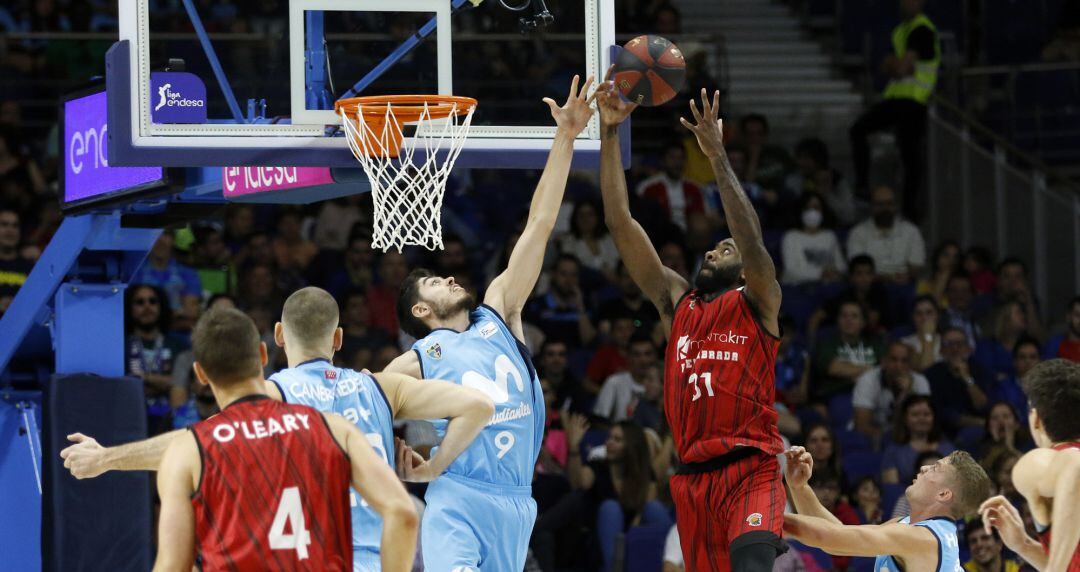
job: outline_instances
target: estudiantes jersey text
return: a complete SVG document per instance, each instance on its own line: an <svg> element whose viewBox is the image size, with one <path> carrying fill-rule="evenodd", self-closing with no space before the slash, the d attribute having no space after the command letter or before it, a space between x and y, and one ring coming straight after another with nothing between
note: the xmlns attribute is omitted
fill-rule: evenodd
<svg viewBox="0 0 1080 572"><path fill-rule="evenodd" d="M778 415L774 407L775 387L775 362L780 340L765 331L743 291L741 287L729 291L708 302L691 289L676 305L665 362L665 411L674 437L678 458L685 463L702 462L724 454L739 446L754 447L768 454L779 454L783 449L777 426Z"/></svg>
<svg viewBox="0 0 1080 572"><path fill-rule="evenodd" d="M276 402L263 395L252 395L233 402L218 414L191 427L199 447L202 468L199 485L192 499L196 523L196 546L204 571L289 570L318 570L351 571L353 566L349 502L350 464L342 448L336 443L322 414L309 407Z"/></svg>

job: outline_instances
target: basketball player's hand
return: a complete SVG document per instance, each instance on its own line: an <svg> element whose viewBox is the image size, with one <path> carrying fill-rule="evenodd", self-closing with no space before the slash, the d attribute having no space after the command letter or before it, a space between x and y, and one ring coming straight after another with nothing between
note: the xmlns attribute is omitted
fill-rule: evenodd
<svg viewBox="0 0 1080 572"><path fill-rule="evenodd" d="M604 81L597 89L596 99L602 127L614 127L620 124L637 108L638 104L623 99L611 80L612 73L615 66L611 65L608 70Z"/></svg>
<svg viewBox="0 0 1080 572"><path fill-rule="evenodd" d="M800 446L793 446L785 452L786 461L785 474L786 480L791 487L807 485L813 470L813 459L810 453Z"/></svg>
<svg viewBox="0 0 1080 572"><path fill-rule="evenodd" d="M75 478L80 479L94 478L102 474L107 470L104 463L106 448L101 446L94 438L78 433L68 435L68 440L76 443L60 451L60 455L64 462L64 467L68 469Z"/></svg>
<svg viewBox="0 0 1080 572"><path fill-rule="evenodd" d="M396 471L399 478L407 482L429 482L440 476L432 464L421 455L405 444L404 440L395 437Z"/></svg>
<svg viewBox="0 0 1080 572"><path fill-rule="evenodd" d="M983 519L985 531L991 535L993 530L997 530L999 535L1006 546L1018 553L1029 539L1026 532L1022 517L1014 505L1004 496L998 495L987 500L979 507L979 512Z"/></svg>
<svg viewBox="0 0 1080 572"><path fill-rule="evenodd" d="M597 93L589 94L590 89L595 79L591 76L587 79L583 87L579 88L580 77L576 74L573 79L568 98L565 104L561 107L551 98L542 99L549 107L559 129L563 130L575 137L586 127L593 114L592 103Z"/></svg>
<svg viewBox="0 0 1080 572"><path fill-rule="evenodd" d="M713 99L709 101L706 89L701 89L702 110L699 112L695 99L690 101L690 109L696 123L691 122L680 116L680 123L694 133L701 149L706 156L711 159L719 157L723 154L724 150L722 130L723 123L719 116L719 91L714 92Z"/></svg>

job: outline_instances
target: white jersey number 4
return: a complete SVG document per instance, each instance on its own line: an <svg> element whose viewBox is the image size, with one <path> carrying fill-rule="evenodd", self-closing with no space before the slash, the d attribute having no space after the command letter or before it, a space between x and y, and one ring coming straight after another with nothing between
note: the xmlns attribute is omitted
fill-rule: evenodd
<svg viewBox="0 0 1080 572"><path fill-rule="evenodd" d="M305 518L298 487L284 488L269 534L269 545L272 550L296 550L298 560L304 560L309 557L307 547L311 542L310 532L306 529ZM291 534L285 534L287 522L292 532Z"/></svg>

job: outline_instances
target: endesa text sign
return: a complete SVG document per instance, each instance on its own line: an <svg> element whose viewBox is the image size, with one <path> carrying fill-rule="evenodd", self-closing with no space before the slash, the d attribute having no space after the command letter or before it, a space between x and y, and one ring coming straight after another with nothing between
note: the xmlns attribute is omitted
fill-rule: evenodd
<svg viewBox="0 0 1080 572"><path fill-rule="evenodd" d="M63 104L63 159L64 163L63 198L65 205L121 191L141 189L163 182L164 172L162 167L110 167L108 163L108 130L105 91L100 91L92 94L67 100Z"/></svg>
<svg viewBox="0 0 1080 572"><path fill-rule="evenodd" d="M227 167L222 169L222 189L225 197L235 197L257 193L309 187L334 183L330 169L322 167Z"/></svg>

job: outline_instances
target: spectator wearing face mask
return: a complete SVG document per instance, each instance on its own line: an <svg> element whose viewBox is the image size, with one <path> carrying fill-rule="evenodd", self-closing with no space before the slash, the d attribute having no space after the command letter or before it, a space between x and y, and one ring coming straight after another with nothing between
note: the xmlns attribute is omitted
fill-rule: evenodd
<svg viewBox="0 0 1080 572"><path fill-rule="evenodd" d="M799 142L795 149L796 172L788 176L785 183L789 194L795 197L800 197L808 193L816 194L821 197L828 208L836 217L839 224L846 226L855 223L856 207L853 190L843 179L841 173L830 165L829 151L824 141L817 138L808 138Z"/></svg>
<svg viewBox="0 0 1080 572"><path fill-rule="evenodd" d="M782 240L782 258L784 267L783 284L794 285L809 282L834 282L840 280L848 268L837 237L831 229L831 216L819 195L807 193L800 198L799 209L801 215L800 226L785 233Z"/></svg>

